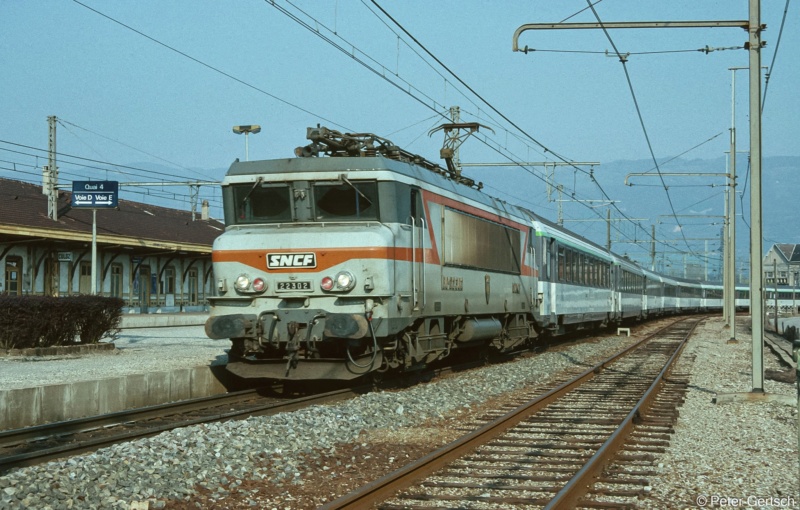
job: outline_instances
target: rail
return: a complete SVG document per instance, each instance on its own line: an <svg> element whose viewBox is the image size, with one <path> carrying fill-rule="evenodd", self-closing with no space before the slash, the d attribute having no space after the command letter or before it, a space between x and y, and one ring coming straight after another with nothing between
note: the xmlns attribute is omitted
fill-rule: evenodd
<svg viewBox="0 0 800 510"><path fill-rule="evenodd" d="M654 340L667 336L675 325L687 323L685 318L647 337L584 371L569 381L565 382L494 421L434 452L396 471L322 507L325 510L365 508L385 500L417 483L448 465L505 433L606 371L615 363ZM594 478L627 435L636 417L645 412L666 376L669 367L677 358L683 346L693 330L702 319L697 319L689 328L683 327L680 340L674 348L668 362L664 364L644 393L630 409L626 417L596 452L550 500L529 502L549 508L570 508L584 494L590 479ZM404 505L387 505L386 508L400 508ZM486 484L479 487L495 487L495 484ZM482 499L488 503L497 501Z"/></svg>

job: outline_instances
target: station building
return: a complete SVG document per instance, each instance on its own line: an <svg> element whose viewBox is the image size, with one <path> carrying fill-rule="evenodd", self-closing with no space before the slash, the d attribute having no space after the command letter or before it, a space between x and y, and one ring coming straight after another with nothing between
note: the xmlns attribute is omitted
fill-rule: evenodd
<svg viewBox="0 0 800 510"><path fill-rule="evenodd" d="M117 208L96 209L96 227L97 265L95 272L97 295L120 297L125 301L125 312L154 313L199 312L208 310L206 298L215 292L211 260L212 242L225 228L221 222L208 218L207 207L199 214L119 199ZM48 198L38 185L0 178L0 264L4 269L0 285L0 294L65 296L91 293L93 210L71 207L71 192L58 191L56 220L48 216Z"/></svg>

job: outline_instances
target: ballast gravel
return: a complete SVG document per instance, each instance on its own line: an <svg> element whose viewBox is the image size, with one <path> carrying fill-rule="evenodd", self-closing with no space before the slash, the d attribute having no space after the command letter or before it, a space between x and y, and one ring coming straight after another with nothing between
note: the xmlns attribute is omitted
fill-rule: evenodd
<svg viewBox="0 0 800 510"><path fill-rule="evenodd" d="M0 509L35 508L39 509L258 508L279 509L314 508L343 492L347 475L348 469L384 473L401 466L397 446L405 440L409 446L430 443L441 432L443 442L456 433L445 430L461 428L471 414L489 400L512 396L521 388L545 382L555 373L607 353L634 339L608 336L599 341L577 344L508 363L480 368L399 391L372 393L335 405L317 406L294 412L223 423L188 427L70 458L15 470L0 477ZM652 499L640 502L646 508L676 508L719 507L735 498L762 497L751 508L798 508L797 409L783 404L711 404L715 392L750 391L749 334L740 331L740 344L727 346L721 320L711 319L686 347L696 359L683 368L692 374L691 388L670 448L659 465L659 475L652 480ZM795 395L795 385L767 380L765 391ZM765 359L767 369L779 369L767 351ZM383 440L393 449L381 456ZM272 488L267 494L260 487Z"/></svg>

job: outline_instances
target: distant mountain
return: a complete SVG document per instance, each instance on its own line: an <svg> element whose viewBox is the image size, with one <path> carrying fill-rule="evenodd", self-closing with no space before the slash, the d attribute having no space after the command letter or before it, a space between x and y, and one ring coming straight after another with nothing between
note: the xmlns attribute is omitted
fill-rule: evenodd
<svg viewBox="0 0 800 510"><path fill-rule="evenodd" d="M800 243L800 228L797 223L797 192L800 188L800 157L769 157L762 160L762 208L765 245L775 243ZM606 190L618 192L625 207L652 219L653 213L670 214L669 201L650 159L637 161L617 161L605 164L595 173L596 178ZM725 212L722 195L726 178L712 176L690 177L670 177L664 176L677 214L698 214L721 215ZM751 181L749 164L746 158L740 156L737 160L737 211L741 224L740 238L749 239ZM661 173L724 173L728 171L724 157L710 160L695 159L689 160L674 160L660 166ZM635 172L651 172L653 177L629 177L629 183L633 186L624 186L625 175ZM718 198L711 198L717 190Z"/></svg>
<svg viewBox="0 0 800 510"><path fill-rule="evenodd" d="M562 202L556 203L558 195L553 190L548 203L541 169L537 169L538 177L519 169L485 171L481 177L488 186L484 189L486 193L529 208L553 221L557 221L557 209L561 206L566 227L601 245L606 245L606 217L608 206L597 202L585 202L605 198L601 190L611 199L617 201L612 209L613 228L611 237L614 251L647 263L650 258L650 231L655 226L659 258L674 261L687 251L685 238L695 252L714 251L708 257L718 259L724 209L723 195L726 179L720 176L696 176L676 177L665 175L672 173L727 173L725 156L714 159L666 159L658 163L669 194L664 188L651 160L621 160L603 164L589 171L561 167L555 174L556 182L565 186ZM762 176L763 247L765 252L775 243L800 244L800 227L798 223L797 193L800 188L800 156L764 157ZM118 172L113 167L106 171L95 168L71 169L61 173L60 184L69 185L72 179L115 180L120 182L149 181L221 181L227 169L177 169L153 163L133 162ZM120 186L120 198L185 210L190 210L193 196L188 185L143 187ZM750 191L751 183L747 158L741 155L737 161L737 259L742 262L749 258ZM206 198L210 202L212 218L222 218L220 187L208 184L200 186L196 207ZM41 183L35 174L24 175L11 172L6 177ZM640 228L622 220L623 213L626 218L636 218ZM470 169L464 173L473 178L480 170Z"/></svg>
<svg viewBox="0 0 800 510"><path fill-rule="evenodd" d="M555 203L559 196L553 191L548 201L542 176L544 172L537 167L537 178L522 170L486 171L479 175L487 185L485 192L531 209L553 221L557 221L559 205L567 228L604 246L607 240L606 219L609 206L599 201L606 198L616 201L611 209L614 228L611 235L613 251L650 265L651 233L655 225L658 259L682 265L685 252L690 251L701 255L708 250L707 258L719 261L722 247L720 239L725 211L724 194L727 178L723 176L699 175L669 176L674 173L699 174L727 174L726 156L713 159L666 159L659 162L660 177L651 160L623 160L604 163L591 169L582 166L580 171L562 165L555 172L555 183L565 186L560 203ZM800 243L800 228L797 221L797 192L800 188L800 157L768 157L762 161L762 188L763 248L765 253L774 243ZM737 161L737 261L744 262L749 259L750 190L751 182L747 158L741 154ZM686 263L705 264L699 257L686 257ZM636 219L637 226L622 218Z"/></svg>
<svg viewBox="0 0 800 510"><path fill-rule="evenodd" d="M657 238L682 239L677 223L670 215L674 212L683 228L683 233L688 240L712 237L721 232L723 219L713 217L724 215L725 207L723 196L727 179L720 176L697 176L675 177L664 175L671 173L727 173L726 157L708 160L696 159L680 159L658 163L669 193L669 198L651 160L629 161L617 161L605 164L595 171L595 178L613 199L622 200L618 205L630 218L649 218L643 225L656 225ZM798 223L797 193L800 188L800 157L769 157L762 160L762 199L763 249L765 253L775 243L800 243L800 227ZM737 188L736 212L737 260L749 259L751 174L747 158L740 156L737 160ZM578 187L586 193L598 193L587 182ZM704 249L703 241L689 241L697 249ZM708 245L709 249L720 248L720 243L712 241ZM675 245L678 250L685 249L685 244L678 241ZM646 172L652 175L647 176L629 175ZM627 176L629 186L624 185Z"/></svg>

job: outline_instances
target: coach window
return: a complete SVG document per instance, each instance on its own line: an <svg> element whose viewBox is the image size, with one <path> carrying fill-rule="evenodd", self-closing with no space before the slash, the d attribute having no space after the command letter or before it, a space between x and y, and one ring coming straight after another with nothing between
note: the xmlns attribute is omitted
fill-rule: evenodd
<svg viewBox="0 0 800 510"><path fill-rule="evenodd" d="M591 282L588 275L589 271L589 258L584 254L580 254L581 274L581 283L587 285Z"/></svg>
<svg viewBox="0 0 800 510"><path fill-rule="evenodd" d="M570 282L574 282L574 263L573 259L574 259L572 250L568 249L566 251L567 258L566 273L566 281Z"/></svg>
<svg viewBox="0 0 800 510"><path fill-rule="evenodd" d="M602 274L601 276L602 262L596 258L594 261L594 279L596 287L602 287Z"/></svg>
<svg viewBox="0 0 800 510"><path fill-rule="evenodd" d="M565 251L563 247L558 247L558 277L559 281L565 281L565 265L566 267Z"/></svg>
<svg viewBox="0 0 800 510"><path fill-rule="evenodd" d="M581 259L582 255L578 252L573 252L573 282L578 283L582 283L581 266Z"/></svg>

